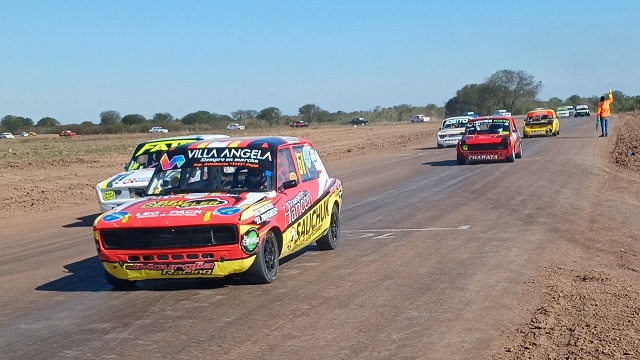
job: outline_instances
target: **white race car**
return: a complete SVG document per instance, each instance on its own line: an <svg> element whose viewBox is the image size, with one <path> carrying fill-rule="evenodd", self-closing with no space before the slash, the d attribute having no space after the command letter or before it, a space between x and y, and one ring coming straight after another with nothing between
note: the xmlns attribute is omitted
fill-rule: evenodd
<svg viewBox="0 0 640 360"><path fill-rule="evenodd" d="M180 145L202 140L216 140L228 138L230 137L225 135L209 134L211 135L194 135L164 138L151 140L138 144L135 149L129 163L124 166L125 171L111 177L99 183L96 187L97 198L102 212L108 211L142 196L154 172L156 166L159 162L162 155L171 148Z"/></svg>
<svg viewBox="0 0 640 360"><path fill-rule="evenodd" d="M460 116L456 117L451 117L443 120L442 126L436 135L437 139L437 144L438 148L442 148L446 146L456 146L457 143L464 134L465 128L467 123L469 119L474 118L471 116Z"/></svg>

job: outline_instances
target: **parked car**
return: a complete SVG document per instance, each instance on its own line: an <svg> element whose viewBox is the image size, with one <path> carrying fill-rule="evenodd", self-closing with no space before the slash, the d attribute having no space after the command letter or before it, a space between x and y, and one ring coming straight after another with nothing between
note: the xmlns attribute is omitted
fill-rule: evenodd
<svg viewBox="0 0 640 360"><path fill-rule="evenodd" d="M77 135L76 133L69 130L62 130L64 131L60 131L59 134L60 137L75 137Z"/></svg>
<svg viewBox="0 0 640 360"><path fill-rule="evenodd" d="M500 109L495 111L492 116L504 116L508 117L512 116L511 112L506 111L508 110Z"/></svg>
<svg viewBox="0 0 640 360"><path fill-rule="evenodd" d="M281 259L304 249L313 241L320 250L332 250L338 246L340 238L339 218L342 207L342 185L340 180L329 176L315 147L304 138L269 136L265 137L234 138L217 141L206 140L175 147L163 154L147 188L145 197L103 214L94 221L93 234L97 251L107 282L116 288L130 288L139 280L173 279L220 278L236 274L244 277L252 283L269 283L276 280Z"/></svg>
<svg viewBox="0 0 640 360"><path fill-rule="evenodd" d="M469 119L474 118L470 116L460 116L458 117L452 117L444 119L442 123L442 127L440 128L436 135L437 141L437 147L442 148L446 146L455 146L462 137L465 131L466 125Z"/></svg>
<svg viewBox="0 0 640 360"><path fill-rule="evenodd" d="M245 130L246 127L243 125L237 123L233 123L231 124L227 124L229 125L225 128L228 130Z"/></svg>
<svg viewBox="0 0 640 360"><path fill-rule="evenodd" d="M308 127L309 125L308 123L302 120L294 120L290 125L290 127Z"/></svg>
<svg viewBox="0 0 640 360"><path fill-rule="evenodd" d="M426 122L430 121L430 117L427 117L421 114L417 115L413 115L411 118L411 122L413 123Z"/></svg>
<svg viewBox="0 0 640 360"><path fill-rule="evenodd" d="M361 117L357 118L353 118L350 123L352 124L350 125L369 125L369 122L364 118Z"/></svg>
<svg viewBox="0 0 640 360"><path fill-rule="evenodd" d="M552 109L543 109L531 111L527 114L523 131L523 137L525 138L542 135L547 136L551 135L555 136L559 135L560 129L560 123L556 114Z"/></svg>
<svg viewBox="0 0 640 360"><path fill-rule="evenodd" d="M589 105L577 105L575 110L574 117L590 117L590 110L588 106Z"/></svg>
<svg viewBox="0 0 640 360"><path fill-rule="evenodd" d="M469 162L480 162L501 161L514 162L516 158L521 158L523 154L521 139L520 135L517 130L515 120L511 117L499 116L501 117L481 117L469 119L466 126L464 135L458 143L456 148L457 154L457 165L464 165Z"/></svg>
<svg viewBox="0 0 640 360"><path fill-rule="evenodd" d="M562 107L557 107L556 111L556 115L558 118L569 117L569 111L567 107L565 106L560 106Z"/></svg>
<svg viewBox="0 0 640 360"><path fill-rule="evenodd" d="M15 139L15 137L12 133L8 132L5 132L0 134L0 138L5 139Z"/></svg>
<svg viewBox="0 0 640 360"><path fill-rule="evenodd" d="M151 133L168 133L169 131L168 129L161 127L153 127L148 131Z"/></svg>
<svg viewBox="0 0 640 360"><path fill-rule="evenodd" d="M203 140L213 140L230 138L226 135L211 134L209 135L194 135L163 138L146 141L138 144L135 148L129 161L124 167L124 171L100 182L95 188L98 202L102 213L115 208L143 196L145 190L156 166L160 161L161 156L171 148L177 146Z"/></svg>

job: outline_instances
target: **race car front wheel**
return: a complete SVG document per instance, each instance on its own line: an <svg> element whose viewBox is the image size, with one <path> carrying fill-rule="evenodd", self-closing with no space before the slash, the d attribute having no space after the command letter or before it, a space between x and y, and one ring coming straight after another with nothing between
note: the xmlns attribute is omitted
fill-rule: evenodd
<svg viewBox="0 0 640 360"><path fill-rule="evenodd" d="M104 269L105 278L108 284L117 289L130 289L136 286L136 282L128 280L120 279L112 275L105 270Z"/></svg>
<svg viewBox="0 0 640 360"><path fill-rule="evenodd" d="M259 250L253 263L247 271L247 279L256 284L264 284L273 282L276 279L279 267L279 249L276 237L270 230L265 236Z"/></svg>
<svg viewBox="0 0 640 360"><path fill-rule="evenodd" d="M331 250L335 249L338 245L340 238L339 215L338 207L334 204L331 214L330 224L326 234L321 237L316 242L317 247L322 250Z"/></svg>
<svg viewBox="0 0 640 360"><path fill-rule="evenodd" d="M460 165L465 165L466 161L466 159L465 159L459 155L457 155L457 164Z"/></svg>

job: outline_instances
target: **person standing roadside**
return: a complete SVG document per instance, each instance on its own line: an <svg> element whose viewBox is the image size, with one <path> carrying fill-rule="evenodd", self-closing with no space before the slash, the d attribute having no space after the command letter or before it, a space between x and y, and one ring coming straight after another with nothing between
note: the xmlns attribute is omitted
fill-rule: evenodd
<svg viewBox="0 0 640 360"><path fill-rule="evenodd" d="M605 96L601 96L599 104L598 104L596 113L597 121L600 121L602 134L601 133L600 137L608 137L608 128L609 118L611 115L611 109L610 105L614 102L613 94L612 93L611 88L609 88L608 99L605 99Z"/></svg>

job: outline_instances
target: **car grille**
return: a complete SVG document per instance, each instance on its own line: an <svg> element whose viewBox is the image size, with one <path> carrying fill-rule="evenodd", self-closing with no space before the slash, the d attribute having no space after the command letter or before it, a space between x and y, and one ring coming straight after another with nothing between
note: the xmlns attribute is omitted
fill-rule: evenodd
<svg viewBox="0 0 640 360"><path fill-rule="evenodd" d="M504 150L505 148L505 144L503 143L497 143L493 144L484 144L466 145L468 146L468 150L466 151L481 151L500 150Z"/></svg>
<svg viewBox="0 0 640 360"><path fill-rule="evenodd" d="M120 250L153 249L182 248L202 247L220 245L236 244L238 241L237 228L234 226L207 226L203 227L164 228L113 230L106 230L101 233L102 242L105 249Z"/></svg>

